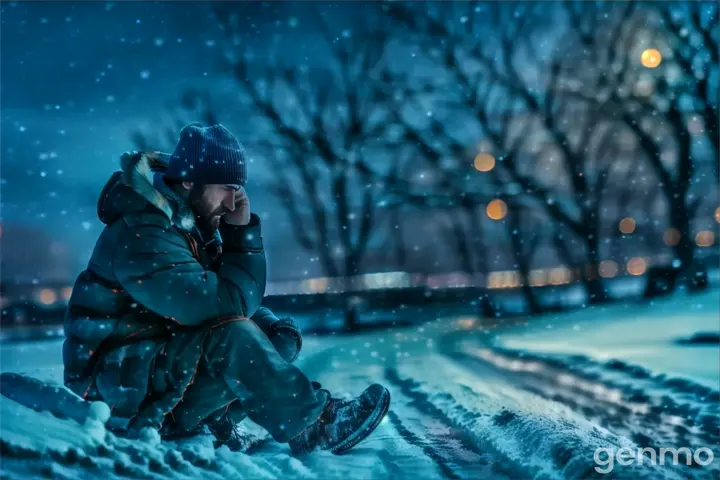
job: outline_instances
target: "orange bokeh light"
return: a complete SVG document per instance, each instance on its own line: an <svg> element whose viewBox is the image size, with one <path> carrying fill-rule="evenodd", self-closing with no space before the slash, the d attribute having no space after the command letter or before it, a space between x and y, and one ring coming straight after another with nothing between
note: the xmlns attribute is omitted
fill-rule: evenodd
<svg viewBox="0 0 720 480"><path fill-rule="evenodd" d="M634 257L629 260L627 264L627 271L632 275L641 275L646 272L647 267L647 263L645 259L641 257Z"/></svg>
<svg viewBox="0 0 720 480"><path fill-rule="evenodd" d="M505 202L499 199L495 199L490 202L487 206L486 212L488 217L494 220L501 220L506 216L507 212L507 206Z"/></svg>
<svg viewBox="0 0 720 480"><path fill-rule="evenodd" d="M643 51L641 55L641 62L644 67L649 68L655 68L659 66L662 61L662 55L659 50L654 48L650 48Z"/></svg>
<svg viewBox="0 0 720 480"><path fill-rule="evenodd" d="M494 168L495 164L495 159L491 154L487 153L480 153L475 157L474 164L475 169L481 172L486 172L490 171Z"/></svg>
<svg viewBox="0 0 720 480"><path fill-rule="evenodd" d="M714 245L714 232L705 230L707 231L701 231L697 233L695 238L697 246L704 247L708 247Z"/></svg>
<svg viewBox="0 0 720 480"><path fill-rule="evenodd" d="M619 230L624 234L631 234L635 231L636 223L633 218L628 217L621 220L619 226Z"/></svg>
<svg viewBox="0 0 720 480"><path fill-rule="evenodd" d="M46 288L41 290L39 294L38 298L41 303L45 305L50 305L54 303L57 299L57 295L53 289Z"/></svg>

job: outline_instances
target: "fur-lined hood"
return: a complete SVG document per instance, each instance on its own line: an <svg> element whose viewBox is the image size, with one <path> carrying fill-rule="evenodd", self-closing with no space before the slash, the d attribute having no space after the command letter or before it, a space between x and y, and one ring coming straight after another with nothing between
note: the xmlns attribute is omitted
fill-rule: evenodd
<svg viewBox="0 0 720 480"><path fill-rule="evenodd" d="M178 227L186 231L192 230L194 226L194 216L190 208L183 203L162 180L161 176L167 168L169 158L168 154L158 152L124 153L121 157L121 170L114 173L103 189L98 202L98 216L103 223L109 224L123 214L147 212L149 210L159 210Z"/></svg>

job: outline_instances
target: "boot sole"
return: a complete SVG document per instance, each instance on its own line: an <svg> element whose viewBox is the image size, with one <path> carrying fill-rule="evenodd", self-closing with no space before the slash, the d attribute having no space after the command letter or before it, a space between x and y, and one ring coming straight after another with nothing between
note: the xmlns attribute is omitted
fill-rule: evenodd
<svg viewBox="0 0 720 480"><path fill-rule="evenodd" d="M342 455L351 449L356 445L367 438L379 425L389 410L390 400L390 394L388 390L384 390L383 394L375 410L354 434L350 435L349 437L330 449L333 454Z"/></svg>

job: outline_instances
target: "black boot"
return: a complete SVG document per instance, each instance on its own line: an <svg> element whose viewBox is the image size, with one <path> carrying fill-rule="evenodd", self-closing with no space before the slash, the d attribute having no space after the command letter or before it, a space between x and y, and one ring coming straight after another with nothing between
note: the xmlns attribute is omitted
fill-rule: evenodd
<svg viewBox="0 0 720 480"><path fill-rule="evenodd" d="M247 416L246 412L239 401L237 400L226 408L222 408L207 418L204 423L215 438L214 447L218 448L225 445L232 451L244 451L248 446L251 441L239 431L238 426ZM320 383L313 381L312 384L314 390L319 390L323 388ZM197 426L197 431L189 434L190 436L196 434L201 433L204 424Z"/></svg>
<svg viewBox="0 0 720 480"><path fill-rule="evenodd" d="M388 410L390 402L390 393L386 388L378 384L373 384L355 399L347 401L330 398L320 418L297 436L288 442L292 451L297 454L310 452L314 450L328 450L336 454L341 454L346 452L369 436L381 422Z"/></svg>
<svg viewBox="0 0 720 480"><path fill-rule="evenodd" d="M209 417L205 422L212 434L217 439L214 443L215 449L226 444L231 451L240 451L245 450L248 445L248 439L240 433L237 426L247 415L240 402L236 399L228 408L224 408L219 412Z"/></svg>

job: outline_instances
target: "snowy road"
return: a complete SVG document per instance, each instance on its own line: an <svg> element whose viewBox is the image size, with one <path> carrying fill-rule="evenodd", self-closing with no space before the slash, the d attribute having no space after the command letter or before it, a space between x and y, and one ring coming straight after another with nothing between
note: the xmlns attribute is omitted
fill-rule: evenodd
<svg viewBox="0 0 720 480"><path fill-rule="evenodd" d="M102 477L193 478L285 478L352 479L405 478L418 479L549 478L718 478L719 468L718 391L689 377L673 378L624 361L606 361L566 351L549 355L499 345L494 329L469 317L439 319L421 326L348 337L308 337L301 363L307 373L337 395L355 395L371 382L381 382L390 388L393 400L388 416L372 437L345 456L317 453L295 459L284 445L274 444L254 425L246 425L250 446L244 454L212 449L210 437L200 437L177 444L121 440L91 424L85 426L33 412L9 400L2 400L2 471L5 478L93 478ZM634 464L618 465L607 475L599 474L592 456L598 448L683 447L695 449L714 445L715 462L707 466ZM25 345L2 345L3 371L19 371L47 379L60 378L58 341ZM502 328L510 333L527 327Z"/></svg>

